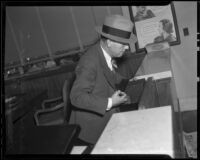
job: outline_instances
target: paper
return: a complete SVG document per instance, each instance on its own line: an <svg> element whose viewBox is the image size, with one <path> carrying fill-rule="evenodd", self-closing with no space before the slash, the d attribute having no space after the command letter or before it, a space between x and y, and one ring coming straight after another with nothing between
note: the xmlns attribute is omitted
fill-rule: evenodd
<svg viewBox="0 0 200 160"><path fill-rule="evenodd" d="M129 81L137 80L141 79L145 79L146 80L150 77L152 77L154 81L155 80L166 78L172 77L172 72L170 71L165 71L163 72L155 73L146 75L138 76L131 79Z"/></svg>
<svg viewBox="0 0 200 160"><path fill-rule="evenodd" d="M70 154L82 154L85 150L87 147L88 146L74 146L71 151Z"/></svg>

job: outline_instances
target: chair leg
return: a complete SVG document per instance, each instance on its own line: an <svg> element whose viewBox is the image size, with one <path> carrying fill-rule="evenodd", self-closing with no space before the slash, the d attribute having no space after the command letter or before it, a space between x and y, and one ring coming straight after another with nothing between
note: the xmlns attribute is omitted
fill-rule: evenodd
<svg viewBox="0 0 200 160"><path fill-rule="evenodd" d="M73 143L73 147L71 153L72 154L90 154L94 146L94 145L84 141L78 138L79 139L75 139L77 140Z"/></svg>
<svg viewBox="0 0 200 160"><path fill-rule="evenodd" d="M74 145L79 146L87 146L91 144L89 143L84 141L78 138L77 138L75 142L74 141Z"/></svg>
<svg viewBox="0 0 200 160"><path fill-rule="evenodd" d="M82 154L90 154L94 147L94 145L88 145L87 147Z"/></svg>

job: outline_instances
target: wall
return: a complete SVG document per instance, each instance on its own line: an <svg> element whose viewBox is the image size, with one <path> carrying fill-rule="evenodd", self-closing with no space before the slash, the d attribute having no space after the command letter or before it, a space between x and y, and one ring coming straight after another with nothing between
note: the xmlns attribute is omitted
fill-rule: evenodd
<svg viewBox="0 0 200 160"><path fill-rule="evenodd" d="M175 79L177 94L181 102L185 103L184 101L188 99L195 104L190 106L187 103L186 107L192 107L196 106L197 86L197 59L196 55L197 51L197 2L183 2L174 2L175 9L178 25L181 41L181 45L171 46L172 54L172 67ZM24 57L35 56L39 56L48 53L48 49L40 26L37 13L35 7L6 7L6 13L8 14L13 25L13 29L16 36L16 40L22 51L24 48L23 55ZM78 46L78 41L75 32L71 16L68 7L40 7L39 11L45 32L46 33L49 45L52 52ZM93 7L73 7L74 14L77 19L78 29L80 32L80 38L83 43L91 43L98 36L94 30L93 26L102 24L105 16L108 14L123 14L129 17L128 6L114 6L110 7L100 6L95 6ZM19 54L14 40L12 31L9 26L8 19L6 19L6 45L5 62L11 62L9 61L19 60ZM186 26L189 30L189 36L183 36L183 30Z"/></svg>
<svg viewBox="0 0 200 160"><path fill-rule="evenodd" d="M174 73L176 85L176 87L179 99L180 99L180 103L182 103L182 109L185 108L196 108L197 106L197 48L197 2L174 2L179 28L181 43L180 45L174 46L172 48L172 66ZM189 30L189 36L184 36L183 33L183 28L185 28L186 26ZM183 105L189 101L191 102L186 105L187 106Z"/></svg>
<svg viewBox="0 0 200 160"><path fill-rule="evenodd" d="M77 26L77 31L76 29L73 23L72 14L69 6L54 6L34 7L30 6L22 7L18 6L14 7L7 6L6 9L6 26L5 49L5 64L14 61L19 61L20 57L24 58L31 57L35 58L43 55L53 54L58 51L67 50L75 48L80 47L80 43L76 33L78 32L80 40L82 45L87 45L93 43L97 40L98 36L94 28L94 26L102 24L106 15L111 14L122 14L121 7L119 6L113 6L109 7L103 6L75 6L71 7Z"/></svg>
<svg viewBox="0 0 200 160"><path fill-rule="evenodd" d="M193 109L197 108L197 2L176 2L175 0L174 4L177 20L180 35L181 43L180 45L171 46L171 58L172 68L174 75L177 94L181 104L182 110ZM129 12L128 7L123 6L122 8L123 14L129 17ZM189 30L189 36L184 36L183 33L183 28L186 28L186 26Z"/></svg>

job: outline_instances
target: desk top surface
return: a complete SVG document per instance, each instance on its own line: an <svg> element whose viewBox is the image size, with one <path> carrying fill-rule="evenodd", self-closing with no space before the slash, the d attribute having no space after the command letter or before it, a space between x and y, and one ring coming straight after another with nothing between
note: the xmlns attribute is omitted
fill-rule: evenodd
<svg viewBox="0 0 200 160"><path fill-rule="evenodd" d="M172 119L172 115L171 106L166 106L164 107L160 107L143 110L132 111L128 112L118 113L114 114L111 118L103 132L95 146L91 154L165 154L173 157L173 134Z"/></svg>

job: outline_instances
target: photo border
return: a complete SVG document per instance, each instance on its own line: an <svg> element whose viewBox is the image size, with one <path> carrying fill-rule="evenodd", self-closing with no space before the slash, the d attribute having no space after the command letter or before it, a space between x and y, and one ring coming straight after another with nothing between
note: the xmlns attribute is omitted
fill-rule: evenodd
<svg viewBox="0 0 200 160"><path fill-rule="evenodd" d="M175 31L176 35L176 41L170 42L169 43L170 46L177 45L179 45L181 43L179 31L177 20L175 10L174 3L172 2L169 4L171 9L172 15L174 26ZM136 27L133 13L132 6L128 6L129 10L130 16L131 21L134 23L133 33L137 36L136 29ZM145 48L139 48L139 45L137 41L135 44L136 53L137 52L141 52L145 50Z"/></svg>

